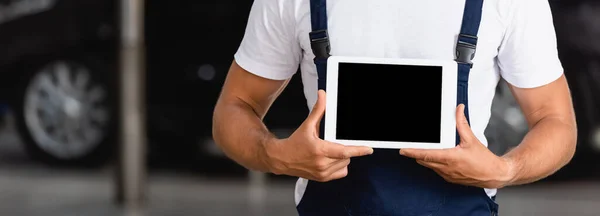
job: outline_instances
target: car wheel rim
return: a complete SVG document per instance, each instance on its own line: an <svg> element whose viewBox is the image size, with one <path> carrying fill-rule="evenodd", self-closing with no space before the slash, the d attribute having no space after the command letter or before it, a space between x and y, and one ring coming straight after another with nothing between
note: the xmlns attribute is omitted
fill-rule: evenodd
<svg viewBox="0 0 600 216"><path fill-rule="evenodd" d="M36 144L43 150L54 157L62 159L73 159L82 157L88 154L100 144L105 133L108 117L108 110L106 104L106 90L104 86L94 82L89 69L82 65L64 61L58 61L47 65L36 73L25 92L24 105L24 115L27 128Z"/></svg>

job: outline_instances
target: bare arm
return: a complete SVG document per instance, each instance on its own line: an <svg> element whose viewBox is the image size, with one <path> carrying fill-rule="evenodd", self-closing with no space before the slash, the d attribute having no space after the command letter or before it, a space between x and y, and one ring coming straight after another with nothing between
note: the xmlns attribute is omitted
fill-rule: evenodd
<svg viewBox="0 0 600 216"><path fill-rule="evenodd" d="M266 155L264 145L276 139L276 137L270 133L262 121L270 107L288 83L288 81L269 80L250 73L233 62L216 105L213 118L213 136L216 142L221 148L227 156L243 166L249 169L265 172L269 171L269 164L265 161Z"/></svg>
<svg viewBox="0 0 600 216"><path fill-rule="evenodd" d="M575 152L577 136L576 122L569 89L566 79L563 75L561 78L547 85L541 87L530 89L522 89L511 86L511 91L520 105L529 125L530 130L520 145L513 149L505 155L503 157L511 164L510 171L512 178L508 185L526 184L546 177L552 174L567 164L572 158Z"/></svg>
<svg viewBox="0 0 600 216"><path fill-rule="evenodd" d="M243 69L234 62L231 68L214 111L213 130L213 136L226 155L241 165L249 169L281 175L295 176L317 181L324 182L345 177L348 172L347 166L350 162L350 158L372 154L373 149L369 147L353 146L347 146L322 140L318 135L318 126L325 112L325 91L319 91L317 101L308 117L294 132L290 137L279 139L270 133L262 120L272 104L290 80L281 81L271 80L256 76Z"/></svg>

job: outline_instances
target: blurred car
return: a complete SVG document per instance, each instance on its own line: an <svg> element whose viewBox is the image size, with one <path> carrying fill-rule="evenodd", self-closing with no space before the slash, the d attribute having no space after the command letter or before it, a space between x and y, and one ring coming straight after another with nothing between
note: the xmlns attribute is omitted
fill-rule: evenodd
<svg viewBox="0 0 600 216"><path fill-rule="evenodd" d="M103 164L112 153L116 142L118 87L117 83L118 43L118 0L0 0L0 88L0 108L9 105L15 116L17 126L27 151L33 158L52 164ZM224 158L211 139L212 111L235 52L242 38L252 1L232 0L194 1L189 0L165 3L164 1L152 0L146 2L147 109L148 122L149 152L151 161L188 162L192 159L201 161ZM301 122L308 111L303 97L299 80L295 79L289 87L298 89L285 91L283 98L274 103L274 109L286 112L271 112L265 120L277 135L286 136ZM3 108L0 112L0 116L8 110Z"/></svg>
<svg viewBox="0 0 600 216"><path fill-rule="evenodd" d="M571 176L591 176L600 177L600 167L598 162L600 154L600 42L600 2L595 0L555 0L552 5L558 10L554 13L557 30L557 35L559 39L559 52L573 96L574 103L578 125L579 142L578 149L574 161L562 172Z"/></svg>
<svg viewBox="0 0 600 216"><path fill-rule="evenodd" d="M0 14L11 14L0 16L0 77L2 92L16 114L20 131L31 154L37 158L73 163L107 157L114 135L115 111L116 88L115 81L117 52L117 1L89 0L84 1L70 0L0 0ZM158 161L164 158L187 163L192 159L215 169L221 169L216 164L204 162L225 158L211 139L212 111L235 52L243 36L252 0L221 0L203 1L183 0L172 2L148 0L146 4L147 114L150 159ZM573 91L580 133L577 158L593 158L600 155L599 112L600 104L595 98L599 96L600 55L598 41L598 4L591 1L551 1L558 35L560 55ZM507 86L502 81L498 86L489 126L486 131L490 148L499 155L517 145L528 130L527 124ZM303 121L308 112L300 78L296 75L271 109L264 122L279 136L287 136ZM39 5L29 10L18 9L34 3ZM88 84L81 88L73 88L81 83ZM578 167L585 167L585 163L579 163Z"/></svg>
<svg viewBox="0 0 600 216"><path fill-rule="evenodd" d="M114 121L114 95L112 82L114 74L114 48L115 34L114 17L105 15L107 11L111 11L113 5L100 1L56 0L0 0L0 103L11 105L19 132L28 152L35 158L45 161L91 162L100 160L108 155L111 135L111 125Z"/></svg>

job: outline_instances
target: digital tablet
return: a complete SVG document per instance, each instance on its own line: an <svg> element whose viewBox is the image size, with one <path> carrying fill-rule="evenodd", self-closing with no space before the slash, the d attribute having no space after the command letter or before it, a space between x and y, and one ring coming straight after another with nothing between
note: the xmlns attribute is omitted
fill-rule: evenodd
<svg viewBox="0 0 600 216"><path fill-rule="evenodd" d="M457 106L457 62L450 60L395 59L331 56L328 60L326 86L326 106L324 136L325 140L347 145L370 146L374 148L400 149L405 148L436 149L455 148L456 132L455 114Z"/></svg>

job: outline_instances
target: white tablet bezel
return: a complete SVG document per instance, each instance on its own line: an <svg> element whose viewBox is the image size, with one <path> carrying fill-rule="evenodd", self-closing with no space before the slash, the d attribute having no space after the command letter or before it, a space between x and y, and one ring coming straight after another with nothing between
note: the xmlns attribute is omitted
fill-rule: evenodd
<svg viewBox="0 0 600 216"><path fill-rule="evenodd" d="M327 72L326 93L325 134L325 140L345 145L356 146L369 146L375 148L396 149L407 148L430 149L443 149L455 147L456 133L456 121L455 117L457 92L457 62L449 60L434 60L412 59L399 59L381 58L361 57L331 56L328 60ZM357 63L380 64L414 65L429 66L442 66L442 86L441 119L440 143L406 142L373 141L336 139L337 100L338 74L338 67L339 63ZM398 132L402 132L402 126L398 126Z"/></svg>

